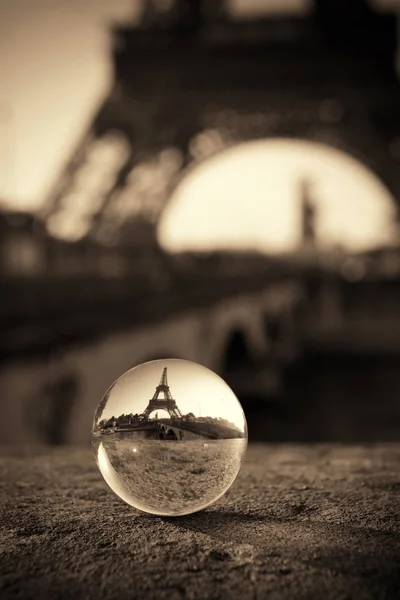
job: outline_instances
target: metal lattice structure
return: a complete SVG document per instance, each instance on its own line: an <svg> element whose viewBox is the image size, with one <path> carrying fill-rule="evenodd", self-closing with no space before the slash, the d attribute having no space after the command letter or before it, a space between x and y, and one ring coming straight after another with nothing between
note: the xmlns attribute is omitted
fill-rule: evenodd
<svg viewBox="0 0 400 600"><path fill-rule="evenodd" d="M168 11L160 0L148 0L141 24L114 29L114 64L115 84L99 111L49 201L47 220L53 235L63 238L64 216L75 232L94 240L105 247L130 247L133 241L148 252L156 238L154 231L172 192L189 169L235 144L269 138L293 138L319 142L342 151L361 161L379 177L396 199L400 198L400 88L395 63L397 36L397 18L394 12L377 12L364 0L341 3L334 0L312 0L308 14L250 20L229 18L226 2L209 0L175 0ZM82 202L73 201L77 196L84 198Z"/></svg>
<svg viewBox="0 0 400 600"><path fill-rule="evenodd" d="M168 384L167 375L167 367L165 367L162 374L159 385L157 386L154 394L143 414L147 419L154 410L161 409L167 411L171 418L181 419L182 415L178 407L176 402L173 398ZM164 394L164 398L158 398L162 392Z"/></svg>

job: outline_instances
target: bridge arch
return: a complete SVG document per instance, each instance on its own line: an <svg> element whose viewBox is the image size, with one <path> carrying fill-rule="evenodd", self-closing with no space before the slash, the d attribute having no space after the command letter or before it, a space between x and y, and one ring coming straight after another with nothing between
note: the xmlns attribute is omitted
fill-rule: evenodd
<svg viewBox="0 0 400 600"><path fill-rule="evenodd" d="M164 424L160 424L158 431L159 438L162 440L176 440L180 439L180 437L175 430L175 429Z"/></svg>
<svg viewBox="0 0 400 600"><path fill-rule="evenodd" d="M236 328L230 331L225 341L221 359L222 372L225 373L238 366L249 361L251 358L251 353L247 336L244 330Z"/></svg>
<svg viewBox="0 0 400 600"><path fill-rule="evenodd" d="M266 349L266 343L261 323L261 313L257 305L260 299L252 295L243 294L222 302L209 311L204 312L200 319L201 327L201 346L202 364L219 373L226 362L226 351L232 336L236 335L236 339L241 338L246 348L246 353L253 358L264 353Z"/></svg>

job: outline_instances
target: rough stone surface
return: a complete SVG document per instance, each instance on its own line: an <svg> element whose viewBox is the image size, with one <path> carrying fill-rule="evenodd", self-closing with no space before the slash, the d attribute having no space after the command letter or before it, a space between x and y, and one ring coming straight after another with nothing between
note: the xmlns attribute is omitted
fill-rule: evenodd
<svg viewBox="0 0 400 600"><path fill-rule="evenodd" d="M140 513L124 503L105 485L89 449L3 450L0 461L0 530L0 596L2 600L11 598L132 599L279 599L391 600L400 598L400 445L372 446L292 446L250 445L245 464L234 485L225 497L206 511L184 517L164 519Z"/></svg>

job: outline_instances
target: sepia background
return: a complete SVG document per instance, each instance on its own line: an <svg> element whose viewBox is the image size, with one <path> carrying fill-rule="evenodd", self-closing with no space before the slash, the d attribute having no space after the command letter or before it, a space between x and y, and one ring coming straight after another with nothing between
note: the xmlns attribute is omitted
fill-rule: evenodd
<svg viewBox="0 0 400 600"><path fill-rule="evenodd" d="M127 370L147 360L172 357L194 360L218 373L230 385L242 403L248 422L250 440L369 442L400 439L400 90L399 1L357 0L202 0L0 0L0 288L0 440L6 444L88 444L95 407L114 380Z"/></svg>

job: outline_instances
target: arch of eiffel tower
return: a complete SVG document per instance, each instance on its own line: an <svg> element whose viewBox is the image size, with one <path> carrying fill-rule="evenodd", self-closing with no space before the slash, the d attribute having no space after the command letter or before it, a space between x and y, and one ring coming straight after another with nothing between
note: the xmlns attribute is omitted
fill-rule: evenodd
<svg viewBox="0 0 400 600"><path fill-rule="evenodd" d="M147 1L142 21L136 26L120 27L114 31L114 61L115 83L61 179L48 206L47 220L69 213L69 222L92 238L107 244L115 237L140 240L140 235L155 240L155 226L172 191L189 168L234 144L251 140L275 137L302 138L331 145L359 159L381 178L396 199L400 198L400 85L395 66L396 36L396 14L376 12L366 0L339 2L335 0L313 0L309 13L298 16L277 16L256 20L232 19L222 1L176 0L166 12L163 2ZM142 225L132 233L133 222ZM91 169L101 174L91 179Z"/></svg>
<svg viewBox="0 0 400 600"><path fill-rule="evenodd" d="M150 416L151 413L158 409L167 411L171 418L179 419L183 418L181 412L171 394L167 378L167 367L165 367L162 374L159 385L157 386L154 394L143 414L146 419ZM159 398L161 393L163 394L163 398Z"/></svg>

